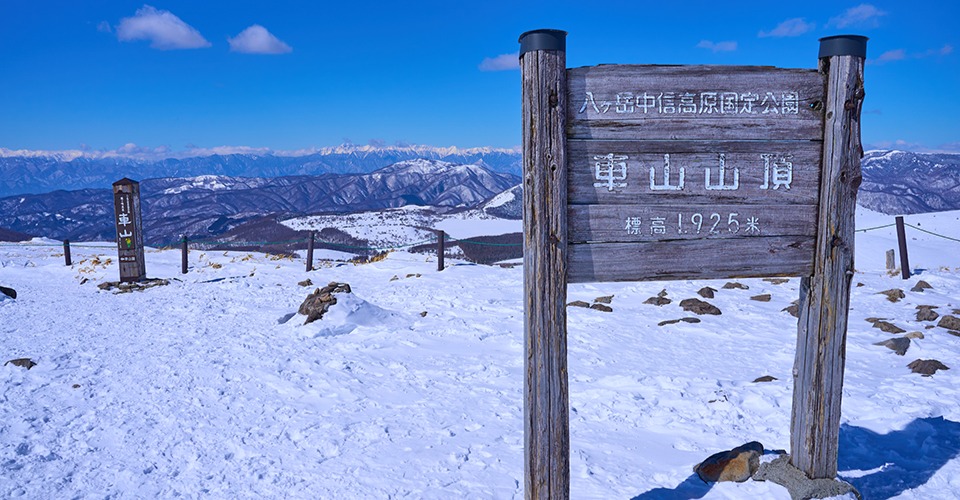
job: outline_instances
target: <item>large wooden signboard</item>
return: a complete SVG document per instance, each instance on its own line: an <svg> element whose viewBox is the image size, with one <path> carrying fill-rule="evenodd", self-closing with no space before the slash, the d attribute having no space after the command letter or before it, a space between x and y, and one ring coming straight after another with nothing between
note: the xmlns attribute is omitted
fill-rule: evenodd
<svg viewBox="0 0 960 500"><path fill-rule="evenodd" d="M115 207L115 222L117 233L117 237L120 278L120 282L133 282L142 280L146 277L142 228L142 221L140 207L140 195L139 182L125 178L113 183Z"/></svg>
<svg viewBox="0 0 960 500"><path fill-rule="evenodd" d="M566 284L576 282L787 276L802 277L791 443L791 462L812 477L835 477L840 400L850 278L853 272L853 219L860 174L859 112L863 96L862 73L867 39L856 36L822 38L818 69L784 69L771 67L610 65L565 69L565 32L538 29L520 36L523 87L525 330L526 359L525 402L525 485L527 498L566 498L569 494L569 445L566 358Z"/></svg>

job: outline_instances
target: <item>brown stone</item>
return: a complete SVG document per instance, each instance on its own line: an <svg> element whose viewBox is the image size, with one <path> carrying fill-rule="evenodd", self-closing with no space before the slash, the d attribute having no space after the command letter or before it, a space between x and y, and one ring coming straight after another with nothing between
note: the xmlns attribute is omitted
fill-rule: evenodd
<svg viewBox="0 0 960 500"><path fill-rule="evenodd" d="M751 301L752 300L763 302L768 302L772 299L771 294L762 294L750 297Z"/></svg>
<svg viewBox="0 0 960 500"><path fill-rule="evenodd" d="M604 312L612 312L613 310L611 307L604 304L599 303L595 303L591 305L590 304L590 309L598 310Z"/></svg>
<svg viewBox="0 0 960 500"><path fill-rule="evenodd" d="M650 304L658 306L661 306L672 303L671 299L665 298L666 297L654 296L656 297L651 297L644 301L644 304Z"/></svg>
<svg viewBox="0 0 960 500"><path fill-rule="evenodd" d="M587 302L578 300L577 301L573 301L567 304L568 307L578 307L589 308L590 306L591 305Z"/></svg>
<svg viewBox="0 0 960 500"><path fill-rule="evenodd" d="M680 306L687 312L692 312L699 315L705 314L712 315L720 315L721 311L715 306L707 302L693 298L685 299L680 302Z"/></svg>
<svg viewBox="0 0 960 500"><path fill-rule="evenodd" d="M738 282L728 282L722 286L723 289L741 289L745 290L749 289L749 287Z"/></svg>
<svg viewBox="0 0 960 500"><path fill-rule="evenodd" d="M910 338L904 337L898 338L886 339L885 341L874 343L874 345L883 346L893 350L897 355L904 356L910 345Z"/></svg>
<svg viewBox="0 0 960 500"><path fill-rule="evenodd" d="M701 297L706 298L713 298L715 297L715 293L717 290L710 287L703 287L697 292Z"/></svg>
<svg viewBox="0 0 960 500"><path fill-rule="evenodd" d="M298 313L307 316L304 324L308 324L322 318L329 308L338 302L334 294L341 293L352 293L350 285L345 283L331 282L327 286L317 289L305 299L298 309Z"/></svg>
<svg viewBox="0 0 960 500"><path fill-rule="evenodd" d="M938 306L919 305L915 308L917 309L916 317L917 321L932 321L936 320L939 316L939 314L933 310Z"/></svg>
<svg viewBox="0 0 960 500"><path fill-rule="evenodd" d="M790 279L788 278L765 278L762 280L770 283L774 285L778 285L786 283L790 281Z"/></svg>
<svg viewBox="0 0 960 500"><path fill-rule="evenodd" d="M313 284L312 280L308 278L308 279L298 282L298 285L302 287L308 287L313 286Z"/></svg>
<svg viewBox="0 0 960 500"><path fill-rule="evenodd" d="M13 288L3 287L5 286L0 286L0 294L15 299L17 298L17 294L15 290Z"/></svg>
<svg viewBox="0 0 960 500"><path fill-rule="evenodd" d="M610 295L608 296L604 296L598 297L593 301L596 303L607 304L611 304L613 297L614 299L614 295Z"/></svg>
<svg viewBox="0 0 960 500"><path fill-rule="evenodd" d="M799 301L795 300L791 305L781 310L782 312L786 312L795 318L799 318Z"/></svg>
<svg viewBox="0 0 960 500"><path fill-rule="evenodd" d="M699 318L691 317L685 317L678 319L661 321L657 326L664 326L681 322L684 322L694 324L702 322Z"/></svg>
<svg viewBox="0 0 960 500"><path fill-rule="evenodd" d="M922 292L926 289L932 289L933 287L928 283L923 280L919 280L915 286L911 288L912 293L913 292Z"/></svg>
<svg viewBox="0 0 960 500"><path fill-rule="evenodd" d="M937 326L950 330L960 330L960 318L950 315L944 315L937 324Z"/></svg>
<svg viewBox="0 0 960 500"><path fill-rule="evenodd" d="M905 338L912 339L922 339L924 338L924 334L922 332L918 331L913 331L913 332L906 333Z"/></svg>
<svg viewBox="0 0 960 500"><path fill-rule="evenodd" d="M37 364L29 358L19 358L13 359L8 361L4 363L4 367L8 364L12 364L12 365L24 368L28 370L35 366Z"/></svg>
<svg viewBox="0 0 960 500"><path fill-rule="evenodd" d="M906 366L911 369L913 373L918 373L926 377L932 376L937 370L946 370L950 369L938 360L929 360L917 359Z"/></svg>
<svg viewBox="0 0 960 500"><path fill-rule="evenodd" d="M753 380L753 383L758 383L775 381L779 379L769 375L765 375L765 376L758 377L757 379Z"/></svg>
<svg viewBox="0 0 960 500"><path fill-rule="evenodd" d="M743 482L750 478L759 467L759 460L764 451L761 443L754 441L728 451L719 452L709 457L694 468L694 471L703 482L717 482L726 481Z"/></svg>
<svg viewBox="0 0 960 500"><path fill-rule="evenodd" d="M873 324L874 327L879 329L884 332L893 334L897 334L906 332L907 331L893 324L886 321L878 321Z"/></svg>
<svg viewBox="0 0 960 500"><path fill-rule="evenodd" d="M428 313L426 312L428 311L422 311L420 314L421 317L426 317Z"/></svg>
<svg viewBox="0 0 960 500"><path fill-rule="evenodd" d="M905 295L902 289L890 289L885 291L879 292L879 294L885 295L889 301L894 303L897 302L901 299L905 298Z"/></svg>

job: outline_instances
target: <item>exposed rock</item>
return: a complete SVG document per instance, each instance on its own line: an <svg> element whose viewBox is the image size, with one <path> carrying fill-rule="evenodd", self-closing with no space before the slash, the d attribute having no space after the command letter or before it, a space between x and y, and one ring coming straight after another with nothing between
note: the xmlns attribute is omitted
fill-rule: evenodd
<svg viewBox="0 0 960 500"><path fill-rule="evenodd" d="M659 323L658 322L658 326L664 326L678 323L682 321L684 322L693 324L702 322L699 318L691 317L685 317L678 319L670 320L666 320Z"/></svg>
<svg viewBox="0 0 960 500"><path fill-rule="evenodd" d="M657 296L660 297L664 297L667 295L667 291L664 287L660 292L659 291Z"/></svg>
<svg viewBox="0 0 960 500"><path fill-rule="evenodd" d="M922 332L916 331L906 333L905 338L912 339L922 339L924 338L924 334Z"/></svg>
<svg viewBox="0 0 960 500"><path fill-rule="evenodd" d="M720 315L721 311L715 306L707 302L697 299L692 298L688 299L685 299L680 302L680 305L685 311L694 313L700 315L704 314L713 315Z"/></svg>
<svg viewBox="0 0 960 500"><path fill-rule="evenodd" d="M319 319L328 311L330 307L336 304L337 300L334 294L341 293L347 294L352 293L350 285L345 283L331 282L327 286L317 289L305 299L298 309L298 313L307 316L304 324L308 324Z"/></svg>
<svg viewBox="0 0 960 500"><path fill-rule="evenodd" d="M781 310L783 312L788 312L792 316L799 319L799 300L794 300L791 305Z"/></svg>
<svg viewBox="0 0 960 500"><path fill-rule="evenodd" d="M874 343L874 345L883 346L893 350L897 355L904 356L910 345L910 338L904 337L886 339L885 341Z"/></svg>
<svg viewBox="0 0 960 500"><path fill-rule="evenodd" d="M15 299L17 298L17 294L15 290L13 288L3 287L5 286L0 286L0 294Z"/></svg>
<svg viewBox="0 0 960 500"><path fill-rule="evenodd" d="M955 336L960 337L960 331L950 330L949 329L947 333L952 335Z"/></svg>
<svg viewBox="0 0 960 500"><path fill-rule="evenodd" d="M651 297L644 301L644 304L650 304L658 306L661 306L672 303L671 299L664 297L658 296L654 296L656 297Z"/></svg>
<svg viewBox="0 0 960 500"><path fill-rule="evenodd" d="M883 318L869 317L864 320L870 323L875 323L879 321L883 320Z"/></svg>
<svg viewBox="0 0 960 500"><path fill-rule="evenodd" d="M763 281L768 282L774 285L778 285L786 283L790 281L790 279L788 278L764 278Z"/></svg>
<svg viewBox="0 0 960 500"><path fill-rule="evenodd" d="M715 482L728 481L743 482L750 478L759 468L759 459L763 452L763 447L761 443L753 441L728 451L720 452L710 456L702 462L694 467L694 471L703 482Z"/></svg>
<svg viewBox="0 0 960 500"><path fill-rule="evenodd" d="M396 281L400 279L399 276L395 275L388 281Z"/></svg>
<svg viewBox="0 0 960 500"><path fill-rule="evenodd" d="M770 462L762 464L752 478L757 481L769 481L787 488L793 500L802 500L834 497L851 493L857 498L862 498L859 492L850 484L836 479L810 479L801 471L790 464L790 457L785 454Z"/></svg>
<svg viewBox="0 0 960 500"><path fill-rule="evenodd" d="M308 279L298 282L298 285L302 287L308 287L313 286L313 284L312 280Z"/></svg>
<svg viewBox="0 0 960 500"><path fill-rule="evenodd" d="M715 293L717 290L710 287L703 287L697 292L701 297L706 298L713 298L715 297Z"/></svg>
<svg viewBox="0 0 960 500"><path fill-rule="evenodd" d="M928 283L923 280L919 280L915 286L911 288L912 293L913 292L922 292L926 289L932 289L933 287Z"/></svg>
<svg viewBox="0 0 960 500"><path fill-rule="evenodd" d="M589 306L592 309L598 310L604 312L612 312L613 310L611 307L604 304L599 303L595 303Z"/></svg>
<svg viewBox="0 0 960 500"><path fill-rule="evenodd" d="M771 294L762 294L750 297L751 301L752 300L763 302L768 302L772 299Z"/></svg>
<svg viewBox="0 0 960 500"><path fill-rule="evenodd" d="M29 358L19 358L13 359L8 361L4 363L4 367L8 364L12 364L12 365L28 369L29 370L37 364Z"/></svg>
<svg viewBox="0 0 960 500"><path fill-rule="evenodd" d="M926 377L932 376L937 370L946 370L950 369L938 360L928 360L917 359L906 366L911 369L913 373L918 373Z"/></svg>
<svg viewBox="0 0 960 500"><path fill-rule="evenodd" d="M939 316L939 314L933 310L938 306L920 305L916 306L917 311L916 316L917 321L932 321L936 320Z"/></svg>
<svg viewBox="0 0 960 500"><path fill-rule="evenodd" d="M950 330L960 330L960 318L950 315L944 315L937 324L937 326Z"/></svg>
<svg viewBox="0 0 960 500"><path fill-rule="evenodd" d="M568 307L578 307L589 308L590 306L591 305L587 302L578 300L577 301L573 301L567 304Z"/></svg>
<svg viewBox="0 0 960 500"><path fill-rule="evenodd" d="M426 312L428 311L422 311L420 314L421 317L426 317L428 313Z"/></svg>
<svg viewBox="0 0 960 500"><path fill-rule="evenodd" d="M749 287L738 282L728 282L722 286L723 289L741 289L745 290L749 289Z"/></svg>
<svg viewBox="0 0 960 500"><path fill-rule="evenodd" d="M72 387L73 389L77 389L81 387L80 384L73 384Z"/></svg>
<svg viewBox="0 0 960 500"><path fill-rule="evenodd" d="M613 298L614 298L614 295L610 295L608 296L604 296L598 297L593 301L596 303L609 304L611 303Z"/></svg>
<svg viewBox="0 0 960 500"><path fill-rule="evenodd" d="M777 380L779 379L769 375L765 375L757 378L752 382L755 383L769 382Z"/></svg>
<svg viewBox="0 0 960 500"><path fill-rule="evenodd" d="M127 293L137 291L142 291L156 287L169 285L169 280L152 278L148 278L143 280L135 282L105 282L97 285L100 290L112 290L116 289L118 293Z"/></svg>
<svg viewBox="0 0 960 500"><path fill-rule="evenodd" d="M406 275L406 278L420 278L422 275L419 273L412 273Z"/></svg>
<svg viewBox="0 0 960 500"><path fill-rule="evenodd" d="M893 324L886 321L876 321L873 325L874 327L879 329L884 332L893 334L897 334L906 332L907 331Z"/></svg>
<svg viewBox="0 0 960 500"><path fill-rule="evenodd" d="M901 299L905 298L905 295L902 289L890 289L878 293L886 296L889 301L894 303L899 301Z"/></svg>
<svg viewBox="0 0 960 500"><path fill-rule="evenodd" d="M855 286L857 287L861 287L866 286L861 282L857 282Z"/></svg>
<svg viewBox="0 0 960 500"><path fill-rule="evenodd" d="M956 315L960 315L960 309L952 309L951 313Z"/></svg>

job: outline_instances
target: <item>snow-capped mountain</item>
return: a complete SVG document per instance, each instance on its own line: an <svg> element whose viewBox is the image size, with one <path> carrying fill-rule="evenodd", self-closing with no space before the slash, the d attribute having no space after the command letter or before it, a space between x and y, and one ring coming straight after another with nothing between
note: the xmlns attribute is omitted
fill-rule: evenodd
<svg viewBox="0 0 960 500"><path fill-rule="evenodd" d="M367 173L401 162L418 159L439 160L458 165L474 164L495 172L520 175L520 152L507 149L481 148L468 149L415 146L394 147L341 146L336 148L291 152L276 152L246 148L220 148L208 151L196 151L197 156L160 158L156 155L105 153L26 151L16 151L0 148L0 197L26 193L43 193L61 189L70 190L107 187L120 178L127 177L134 179L211 176L270 178L288 176L313 176L327 174Z"/></svg>
<svg viewBox="0 0 960 500"><path fill-rule="evenodd" d="M858 201L860 205L885 214L912 214L960 209L960 154L926 154L901 151L867 151L861 162L863 179L858 196Z"/></svg>
<svg viewBox="0 0 960 500"><path fill-rule="evenodd" d="M145 237L148 244L161 244L176 240L180 234L206 237L222 234L242 224L270 215L283 214L291 216L324 213L345 213L415 205L427 205L452 209L471 208L515 185L520 180L514 175L494 172L477 165L458 165L437 160L416 159L397 163L369 174L357 174L263 178L246 178L208 175L199 177L148 179L141 182ZM21 195L0 199L0 227L29 234L59 239L114 239L113 198L111 189L88 189L76 191L60 191L39 195Z"/></svg>

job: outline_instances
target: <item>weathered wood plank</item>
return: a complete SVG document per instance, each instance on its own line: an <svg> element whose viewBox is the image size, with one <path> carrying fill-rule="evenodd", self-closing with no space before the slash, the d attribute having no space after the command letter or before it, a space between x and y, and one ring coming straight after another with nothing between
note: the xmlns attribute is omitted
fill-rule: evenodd
<svg viewBox="0 0 960 500"><path fill-rule="evenodd" d="M748 240L771 236L805 236L812 240L816 232L817 210L816 205L701 205L685 204L653 205L624 204L620 205L570 205L568 211L569 243L598 242L636 242L723 239Z"/></svg>
<svg viewBox="0 0 960 500"><path fill-rule="evenodd" d="M816 204L819 196L821 143L814 142L771 141L767 142L722 141L569 141L569 203L574 204L609 204L632 203L652 204L686 202L706 204ZM683 186L679 183L681 170L684 175ZM669 165L669 180L663 176ZM720 174L721 162L724 169L722 181Z"/></svg>
<svg viewBox="0 0 960 500"><path fill-rule="evenodd" d="M826 108L828 120L825 127L821 192L821 208L818 222L817 251L813 275L801 283L799 328L794 373L794 388L791 427L791 463L812 478L834 478L837 471L838 442L848 313L851 281L854 271L854 242L856 198L861 179L860 111L864 94L863 81L864 57L848 55L837 55L820 59L821 70L828 75Z"/></svg>
<svg viewBox="0 0 960 500"><path fill-rule="evenodd" d="M814 253L813 238L805 236L783 236L779 237L759 237L751 239L721 239L666 241L638 243L615 243L571 244L568 249L569 254L567 278L570 283L619 281L643 281L705 279L720 279L777 276L808 276L812 273Z"/></svg>
<svg viewBox="0 0 960 500"><path fill-rule="evenodd" d="M532 50L521 54L523 151L524 287L525 366L524 401L524 437L525 498L530 499L569 499L569 418L566 340L566 280L567 258L566 226L567 184L565 124L566 86L565 55L564 50ZM565 32L539 32L537 36L548 36L549 45L563 45Z"/></svg>
<svg viewBox="0 0 960 500"><path fill-rule="evenodd" d="M568 136L577 139L766 139L772 137L795 140L822 140L824 85L822 76L816 70L733 66L692 66L602 65L568 70Z"/></svg>

